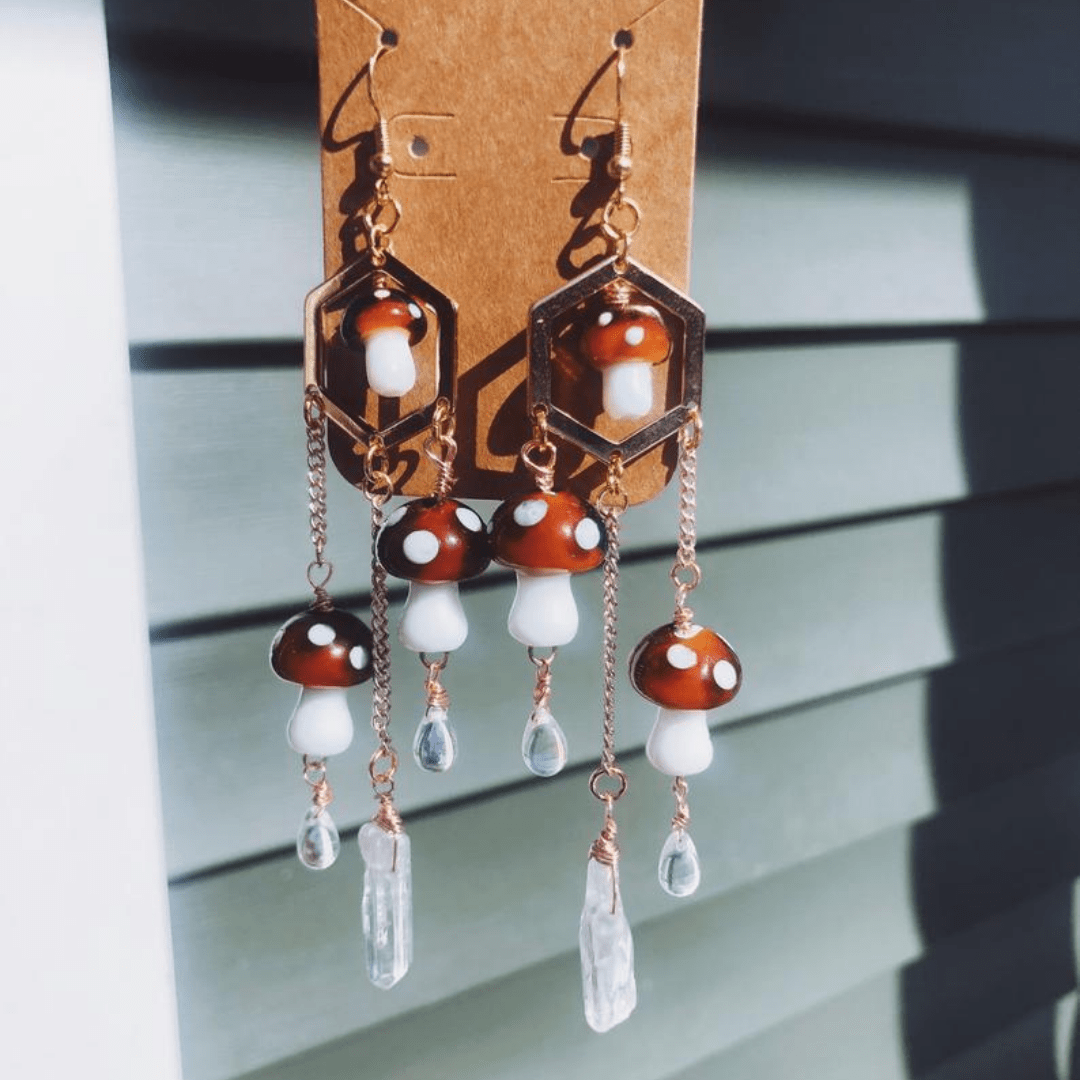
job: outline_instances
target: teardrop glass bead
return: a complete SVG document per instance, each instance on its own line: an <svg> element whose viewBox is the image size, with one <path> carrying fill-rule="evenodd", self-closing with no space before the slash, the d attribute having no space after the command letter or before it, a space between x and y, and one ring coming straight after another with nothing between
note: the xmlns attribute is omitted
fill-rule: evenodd
<svg viewBox="0 0 1080 1080"><path fill-rule="evenodd" d="M307 812L302 820L297 839L297 854L302 864L310 869L319 870L329 868L336 860L340 850L340 839L338 830L330 814L326 808L312 806Z"/></svg>
<svg viewBox="0 0 1080 1080"><path fill-rule="evenodd" d="M558 774L566 764L568 754L565 735L549 710L541 707L533 711L526 725L522 743L522 754L526 767L536 776L547 778Z"/></svg>
<svg viewBox="0 0 1080 1080"><path fill-rule="evenodd" d="M437 772L446 772L452 765L456 756L456 739L445 709L437 706L428 706L417 729L413 745L413 756L418 766L426 771Z"/></svg>
<svg viewBox="0 0 1080 1080"><path fill-rule="evenodd" d="M700 863L694 842L685 830L676 828L670 834L662 848L659 861L658 874L660 883L665 892L674 897L685 897L694 893L700 884L701 874Z"/></svg>

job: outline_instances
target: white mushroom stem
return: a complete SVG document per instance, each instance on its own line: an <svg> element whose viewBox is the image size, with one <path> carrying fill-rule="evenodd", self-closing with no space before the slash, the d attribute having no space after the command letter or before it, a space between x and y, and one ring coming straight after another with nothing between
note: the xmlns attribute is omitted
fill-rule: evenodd
<svg viewBox="0 0 1080 1080"><path fill-rule="evenodd" d="M466 641L468 626L464 610L460 602L457 583L424 583L415 581L410 584L409 593L398 630L398 636L400 643L413 652L437 653L455 651Z"/></svg>
<svg viewBox="0 0 1080 1080"><path fill-rule="evenodd" d="M637 419L649 415L653 406L653 397L651 364L644 361L625 360L617 361L602 370L604 411L614 419Z"/></svg>
<svg viewBox="0 0 1080 1080"><path fill-rule="evenodd" d="M364 337L366 373L367 382L372 391L382 397L395 398L402 397L412 389L416 381L416 366L411 350L408 331L402 328L393 327L377 330Z"/></svg>
<svg viewBox="0 0 1080 1080"><path fill-rule="evenodd" d="M684 776L699 773L707 769L714 757L705 710L685 710L660 707L646 746L646 754L649 761L658 771L670 776Z"/></svg>
<svg viewBox="0 0 1080 1080"><path fill-rule="evenodd" d="M348 707L345 688L316 688L302 687L297 705L287 725L287 736L290 746L298 753L315 758L321 758L341 753L350 746L353 736L353 723Z"/></svg>
<svg viewBox="0 0 1080 1080"><path fill-rule="evenodd" d="M562 570L519 570L517 574L517 588L513 604L508 617L508 630L513 638L525 645L535 647L557 647L569 643L576 635L579 621L577 607L572 593L570 572Z"/></svg>

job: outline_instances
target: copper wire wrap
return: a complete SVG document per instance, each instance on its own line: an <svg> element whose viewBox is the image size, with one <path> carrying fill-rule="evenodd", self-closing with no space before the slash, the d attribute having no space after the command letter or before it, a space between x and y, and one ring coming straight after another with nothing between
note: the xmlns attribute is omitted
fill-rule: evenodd
<svg viewBox="0 0 1080 1080"><path fill-rule="evenodd" d="M544 658L537 655L533 646L529 646L527 650L529 660L537 668L534 690L534 711L549 708L552 694L552 666L558 652L558 648L552 648L550 654Z"/></svg>
<svg viewBox="0 0 1080 1080"><path fill-rule="evenodd" d="M321 392L314 385L305 389L303 407L307 444L307 468L309 523L309 533L316 557L307 566L306 576L314 594L314 608L328 611L333 605L326 588L334 569L324 555L327 539L326 438L326 419Z"/></svg>
<svg viewBox="0 0 1080 1080"><path fill-rule="evenodd" d="M443 653L440 659L432 660L425 653L421 652L418 658L427 671L425 682L426 704L430 707L440 708L445 710L449 707L450 697L440 680L441 674L447 667L449 660L449 653Z"/></svg>
<svg viewBox="0 0 1080 1080"><path fill-rule="evenodd" d="M520 459L533 475L538 489L546 493L553 491L557 451L549 436L547 420L547 407L538 404L533 413L533 438L523 445L519 453Z"/></svg>
<svg viewBox="0 0 1080 1080"><path fill-rule="evenodd" d="M691 820L688 803L688 785L684 776L676 776L671 789L675 797L675 812L671 821L672 828L678 830L687 830Z"/></svg>
<svg viewBox="0 0 1080 1080"><path fill-rule="evenodd" d="M674 622L677 628L684 629L693 623L693 612L687 604L688 595L700 584L702 573L696 558L696 511L697 455L702 429L702 422L698 408L695 404L689 408L689 420L679 431L679 470L678 537L677 551L670 575L676 590L675 599Z"/></svg>
<svg viewBox="0 0 1080 1080"><path fill-rule="evenodd" d="M321 758L314 758L304 755L302 763L302 773L304 781L310 786L312 794L312 803L318 814L333 801L333 792L327 778L325 759Z"/></svg>
<svg viewBox="0 0 1080 1080"><path fill-rule="evenodd" d="M424 454L438 467L438 474L433 494L442 500L450 494L456 479L453 469L453 463L459 448L454 437L455 427L454 417L450 403L446 398L440 397L436 402L431 424L431 432L423 444Z"/></svg>

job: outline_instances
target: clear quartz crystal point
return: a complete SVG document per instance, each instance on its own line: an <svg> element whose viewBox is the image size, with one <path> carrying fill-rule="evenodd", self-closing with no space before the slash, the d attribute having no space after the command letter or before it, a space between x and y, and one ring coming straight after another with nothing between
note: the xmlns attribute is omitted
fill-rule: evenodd
<svg viewBox="0 0 1080 1080"><path fill-rule="evenodd" d="M579 937L582 971L585 1017L590 1028L599 1033L605 1032L627 1019L635 1008L637 1001L631 929L623 910L618 884L618 866L609 866L590 857L588 864L585 902L581 917Z"/></svg>
<svg viewBox="0 0 1080 1080"><path fill-rule="evenodd" d="M531 714L525 728L522 744L522 755L526 766L534 775L547 778L558 774L567 762L567 745L565 735L550 711L543 707L537 707Z"/></svg>
<svg viewBox="0 0 1080 1080"><path fill-rule="evenodd" d="M420 768L433 772L445 772L452 766L456 755L456 738L449 721L447 710L439 706L429 705L426 710L417 730L413 745L413 753L415 761Z"/></svg>
<svg viewBox="0 0 1080 1080"><path fill-rule="evenodd" d="M359 831L358 840L365 867L362 906L362 922L367 970L371 982L379 988L388 989L397 983L408 971L413 954L410 840L406 833L392 834L373 821L364 824Z"/></svg>
<svg viewBox="0 0 1080 1080"><path fill-rule="evenodd" d="M658 870L659 881L665 892L674 897L685 897L694 893L700 884L701 874L700 864L695 844L685 829L674 828L661 849Z"/></svg>
<svg viewBox="0 0 1080 1080"><path fill-rule="evenodd" d="M340 849L340 839L338 830L327 808L312 806L303 817L297 837L297 854L302 864L311 869L320 870L330 867L337 859Z"/></svg>

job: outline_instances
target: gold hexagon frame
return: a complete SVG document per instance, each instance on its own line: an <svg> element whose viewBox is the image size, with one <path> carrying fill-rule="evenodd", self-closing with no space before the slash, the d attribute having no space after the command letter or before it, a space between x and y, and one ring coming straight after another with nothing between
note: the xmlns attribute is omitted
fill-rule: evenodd
<svg viewBox="0 0 1080 1080"><path fill-rule="evenodd" d="M627 464L675 435L689 420L691 407L700 406L705 325L704 311L690 298L634 260L611 257L532 305L528 329L529 370L528 391L530 410L544 405L549 429L603 463L608 463L616 451ZM683 329L674 342L671 362L681 369L681 400L660 417L617 442L610 440L554 404L552 397L553 343L561 317L593 297L610 284L623 281L654 304L672 315Z"/></svg>
<svg viewBox="0 0 1080 1080"><path fill-rule="evenodd" d="M378 265L366 254L309 292L305 300L304 341L304 386L316 386L321 394L327 419L357 443L365 447L378 438L389 449L423 432L430 426L437 401L443 397L453 405L456 379L456 304L394 256L386 252ZM408 412L383 428L371 424L364 416L347 411L333 400L327 388L325 352L327 344L321 326L321 318L328 310L346 307L377 274L384 274L393 284L418 300L435 314L437 322L435 349L435 395L429 402Z"/></svg>

